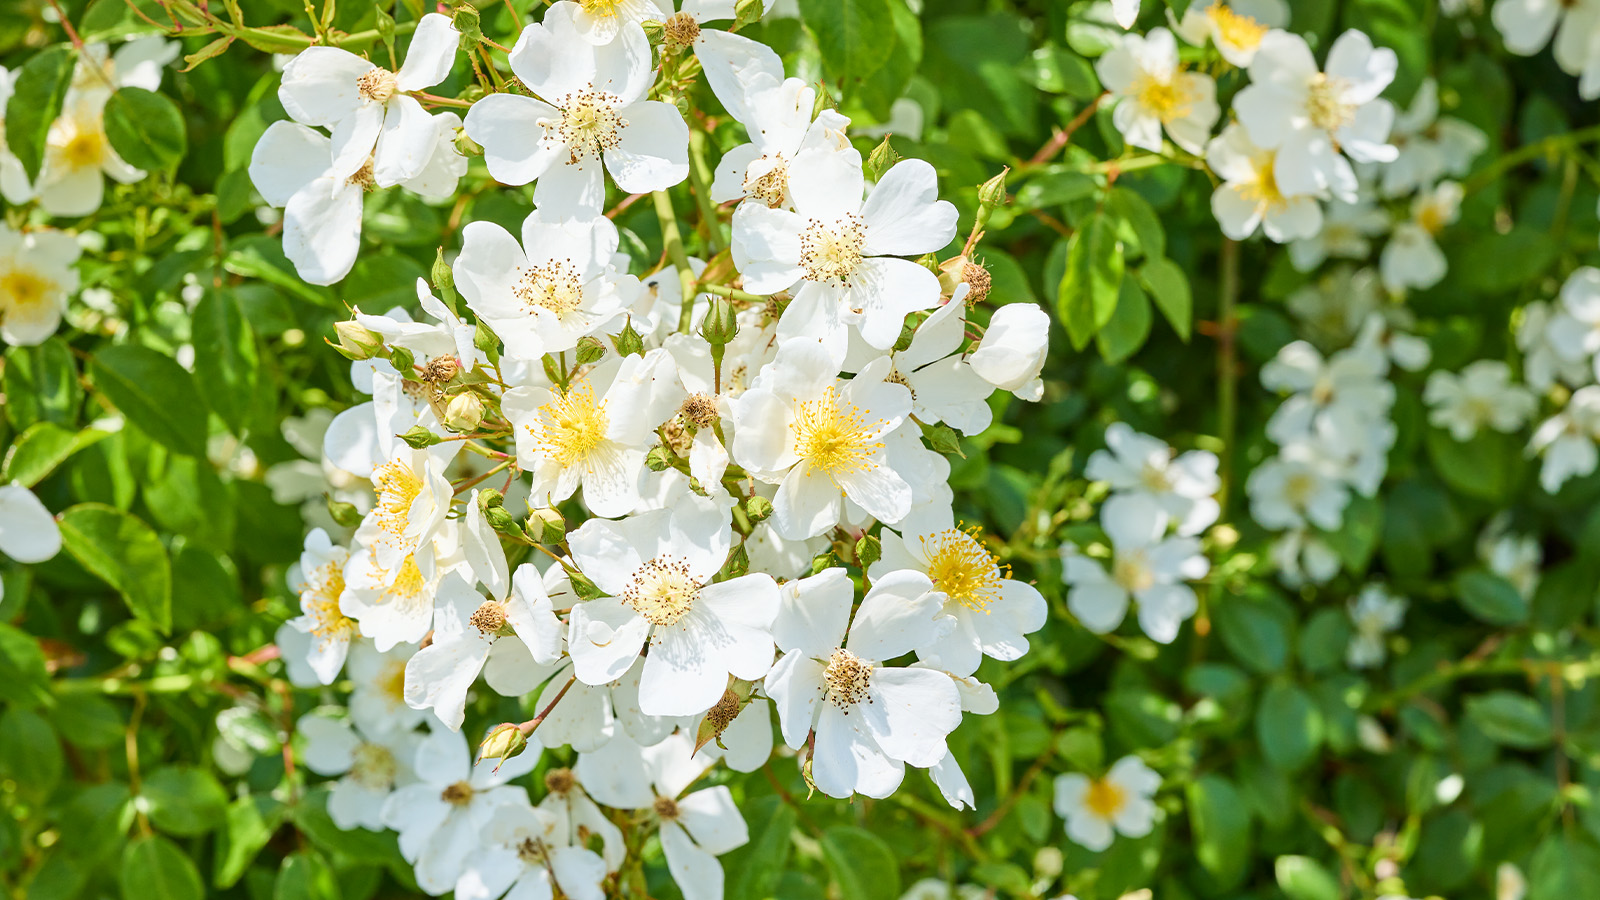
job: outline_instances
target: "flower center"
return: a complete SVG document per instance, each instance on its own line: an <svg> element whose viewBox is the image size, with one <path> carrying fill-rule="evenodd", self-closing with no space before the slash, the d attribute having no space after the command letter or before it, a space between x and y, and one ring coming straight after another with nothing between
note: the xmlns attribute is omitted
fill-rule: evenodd
<svg viewBox="0 0 1600 900"><path fill-rule="evenodd" d="M330 564L322 572L316 587L302 593L302 601L307 612L313 620L311 634L322 639L322 643L325 647L329 642L347 635L357 627L355 621L345 616L339 608L339 599L345 587L344 577L338 566Z"/></svg>
<svg viewBox="0 0 1600 900"><path fill-rule="evenodd" d="M547 857L544 843L532 837L527 837L517 847L517 853L520 860L530 866L544 866Z"/></svg>
<svg viewBox="0 0 1600 900"><path fill-rule="evenodd" d="M1165 124L1186 116L1195 98L1190 90L1177 80L1162 81L1152 76L1146 75L1138 79L1131 88L1138 103Z"/></svg>
<svg viewBox="0 0 1600 900"><path fill-rule="evenodd" d="M1425 203L1418 212L1416 219L1418 225L1431 235L1438 235L1448 222L1449 215L1443 204L1435 203Z"/></svg>
<svg viewBox="0 0 1600 900"><path fill-rule="evenodd" d="M846 283L861 263L865 234L864 220L859 215L848 214L831 224L812 219L800 237L800 264L808 280L819 282L833 281Z"/></svg>
<svg viewBox="0 0 1600 900"><path fill-rule="evenodd" d="M1136 593L1150 588L1155 582L1155 577L1142 550L1125 553L1118 553L1113 566L1112 579L1127 591Z"/></svg>
<svg viewBox="0 0 1600 900"><path fill-rule="evenodd" d="M392 784L398 769L393 753L385 747L377 744L363 743L356 750L350 774L353 779L362 785L374 789L385 789Z"/></svg>
<svg viewBox="0 0 1600 900"><path fill-rule="evenodd" d="M689 396L684 402L680 410L681 416L698 428L710 427L718 418L717 406L715 398L705 393L697 393Z"/></svg>
<svg viewBox="0 0 1600 900"><path fill-rule="evenodd" d="M1222 3L1215 3L1205 11L1218 42L1244 49L1256 47L1269 29L1263 24L1248 16L1241 15Z"/></svg>
<svg viewBox="0 0 1600 900"><path fill-rule="evenodd" d="M537 411L538 421L527 428L534 438L538 451L551 457L563 467L586 459L605 439L608 420L603 403L596 401L592 388L587 382L582 382L556 397Z"/></svg>
<svg viewBox="0 0 1600 900"><path fill-rule="evenodd" d="M923 552L928 561L928 576L937 589L969 609L987 614L991 605L1001 596L1001 582L1009 572L1002 569L977 537L981 530L975 525L968 531L952 529L922 538Z"/></svg>
<svg viewBox="0 0 1600 900"><path fill-rule="evenodd" d="M570 791L577 784L570 768L555 768L548 771L545 776L545 784L549 792L555 794L564 794Z"/></svg>
<svg viewBox="0 0 1600 900"><path fill-rule="evenodd" d="M1105 778L1091 781L1084 800L1086 806L1093 814L1102 819L1111 819L1123 808L1127 800L1127 793L1122 787Z"/></svg>
<svg viewBox="0 0 1600 900"><path fill-rule="evenodd" d="M873 663L863 659L844 649L836 649L830 657L823 676L826 700L842 710L847 715L851 707L863 701L871 703L872 699L869 693Z"/></svg>
<svg viewBox="0 0 1600 900"><path fill-rule="evenodd" d="M377 496L374 509L379 526L390 535L399 536L406 530L411 509L422 490L423 482L406 463L396 460L384 464L375 471L373 481Z"/></svg>
<svg viewBox="0 0 1600 900"><path fill-rule="evenodd" d="M1344 100L1346 85L1343 79L1329 77L1324 73L1318 73L1314 77L1308 89L1306 109L1312 124L1321 129L1331 132L1350 124L1354 118L1358 106Z"/></svg>
<svg viewBox="0 0 1600 900"><path fill-rule="evenodd" d="M559 121L541 119L537 123L546 130L544 140L548 146L557 143L565 145L570 153L569 164L578 164L585 159L598 156L604 151L617 147L620 142L622 130L627 124L620 114L623 105L620 97L611 93L591 89L567 95L557 104L561 114Z"/></svg>
<svg viewBox="0 0 1600 900"><path fill-rule="evenodd" d="M1152 461L1146 461L1141 467L1139 478L1141 484L1150 492L1154 494L1163 494L1171 491L1173 486L1166 466L1159 465Z"/></svg>
<svg viewBox="0 0 1600 900"><path fill-rule="evenodd" d="M377 682L377 686L381 694L397 705L404 705L405 661L389 662Z"/></svg>
<svg viewBox="0 0 1600 900"><path fill-rule="evenodd" d="M492 637L498 634L507 624L507 614L505 604L490 600L483 603L469 616L469 623L485 636Z"/></svg>
<svg viewBox="0 0 1600 900"><path fill-rule="evenodd" d="M617 15L619 7L624 0L578 0L579 6L591 15L600 18L611 17Z"/></svg>
<svg viewBox="0 0 1600 900"><path fill-rule="evenodd" d="M693 45L701 33L699 24L691 14L679 12L668 19L664 24L663 36L666 43L676 47L687 47Z"/></svg>
<svg viewBox="0 0 1600 900"><path fill-rule="evenodd" d="M369 190L375 186L375 172L373 159L369 157L367 161L355 172L346 178L347 185Z"/></svg>
<svg viewBox="0 0 1600 900"><path fill-rule="evenodd" d="M1264 205L1270 208L1281 208L1286 201L1277 185L1275 175L1275 151L1262 151L1253 158L1252 162L1256 175L1254 182L1241 186L1241 194L1248 200L1259 205Z"/></svg>
<svg viewBox="0 0 1600 900"><path fill-rule="evenodd" d="M461 807L469 805L476 791L468 781L462 780L454 783L445 788L441 793L441 799L453 806Z"/></svg>
<svg viewBox="0 0 1600 900"><path fill-rule="evenodd" d="M743 187L746 194L762 201L772 208L778 208L782 206L787 195L787 163L781 156L771 156L763 155L761 159L754 162L747 168Z"/></svg>
<svg viewBox="0 0 1600 900"><path fill-rule="evenodd" d="M55 283L51 280L43 277L33 270L24 268L14 268L0 276L0 300L4 300L6 305L18 308L25 308L43 303L55 289Z"/></svg>
<svg viewBox="0 0 1600 900"><path fill-rule="evenodd" d="M380 67L374 67L366 72L357 79L358 92L363 99L384 103L393 97L397 90L395 73Z"/></svg>
<svg viewBox="0 0 1600 900"><path fill-rule="evenodd" d="M680 816L680 810L674 798L663 796L658 796L655 801L653 807L657 815L664 821L674 821Z"/></svg>
<svg viewBox="0 0 1600 900"><path fill-rule="evenodd" d="M790 427L794 435L796 454L814 467L823 470L830 478L877 467L873 455L885 445L876 439L887 424L884 420L866 421L864 412L858 407L841 403L834 387L828 387L820 399L798 403L795 418Z"/></svg>
<svg viewBox="0 0 1600 900"><path fill-rule="evenodd" d="M1316 493L1318 486L1318 480L1308 472L1296 472L1286 478L1284 486L1284 494L1289 503L1297 507L1306 507Z"/></svg>
<svg viewBox="0 0 1600 900"><path fill-rule="evenodd" d="M546 310L561 319L576 310L583 299L583 285L580 274L570 261L554 260L542 265L524 267L520 271L519 283L512 289L515 295L531 313L536 308Z"/></svg>
<svg viewBox="0 0 1600 900"><path fill-rule="evenodd" d="M692 575L687 561L671 556L659 556L643 564L623 592L622 602L652 624L666 626L674 624L689 612L698 596L700 585Z"/></svg>
<svg viewBox="0 0 1600 900"><path fill-rule="evenodd" d="M106 145L101 133L93 129L78 129L61 149L61 155L69 169L82 169L100 167L106 155Z"/></svg>

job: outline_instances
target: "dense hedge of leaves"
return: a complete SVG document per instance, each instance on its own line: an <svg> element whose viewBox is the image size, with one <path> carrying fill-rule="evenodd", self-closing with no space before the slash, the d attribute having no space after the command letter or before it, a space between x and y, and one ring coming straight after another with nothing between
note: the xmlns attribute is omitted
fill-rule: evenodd
<svg viewBox="0 0 1600 900"><path fill-rule="evenodd" d="M920 774L887 801L812 798L792 766L730 777L752 839L723 858L730 897L893 899L925 877L1006 897L1289 898L1424 896L1552 900L1600 896L1600 714L1594 632L1600 569L1600 475L1543 491L1521 439L1486 429L1464 442L1429 421L1424 372L1395 371L1394 438L1381 491L1354 500L1327 541L1341 570L1320 586L1290 586L1269 551L1274 536L1251 519L1244 481L1275 450L1264 429L1281 399L1260 386L1259 369L1298 337L1337 347L1290 310L1290 298L1339 266L1302 274L1276 243L1224 240L1208 205L1214 184L1195 159L1125 148L1092 65L1109 41L1104 9L1053 0L803 0L745 30L780 51L790 72L827 87L870 153L885 130L897 155L932 162L968 233L982 185L1007 166L1008 203L991 211L978 256L991 275L990 306L1031 300L1057 311L1041 404L995 395L995 425L950 449L958 512L1003 539L998 558L1047 597L1053 614L1023 660L979 670L1001 695L998 713L968 719L949 740L979 798L975 811L953 812ZM106 111L107 139L150 178L112 186L97 213L53 223L82 235L81 289L56 337L4 350L3 482L29 485L60 522L65 552L38 566L0 560L0 883L14 897L390 897L416 890L392 834L337 829L325 809L326 791L297 758L297 717L341 694L291 687L273 648L275 629L299 610L285 580L309 523L335 527L341 485L323 479L316 423L356 402L346 361L325 345L349 308L416 307L415 285L468 220L519 226L532 190L495 185L477 160L453 203L438 207L396 190L369 199L356 269L330 289L297 278L246 172L257 138L283 113L272 53L295 53L325 31L359 52L404 42L423 4L277 0L192 5L184 0L9 1L0 5L0 64L22 74L6 112L7 144L32 171L78 41L111 41L161 31L184 47L158 92L123 90ZM1350 27L1397 52L1400 70L1387 94L1403 109L1430 75L1444 111L1486 134L1456 222L1440 235L1449 274L1398 299L1437 370L1519 355L1513 334L1529 301L1553 299L1569 272L1597 258L1595 110L1550 57L1507 54L1485 9L1420 0L1293 3L1292 26L1319 54ZM1131 627L1096 636L1069 613L1059 547L1104 542L1094 522L1106 489L1083 475L1109 424L1121 421L1176 446L1220 456L1222 520L1204 538L1213 571L1199 587L1201 609L1173 644L1158 645ZM1054 775L1098 772L1134 753L1162 775L1155 829L1096 854L1068 840L1051 806ZM1348 603L1374 581L1411 603L1381 666L1350 669ZM1536 589L1521 590L1483 556L1480 537L1510 528L1541 550ZM663 257L663 234L647 202L615 216L636 266ZM482 36L508 46L533 1L480 2ZM675 896L660 855L644 850L650 896ZM710 130L715 154L744 140L733 125ZM5 209L11 226L50 219L26 204ZM1226 98L1247 80L1212 63ZM445 88L471 83L460 65Z"/></svg>

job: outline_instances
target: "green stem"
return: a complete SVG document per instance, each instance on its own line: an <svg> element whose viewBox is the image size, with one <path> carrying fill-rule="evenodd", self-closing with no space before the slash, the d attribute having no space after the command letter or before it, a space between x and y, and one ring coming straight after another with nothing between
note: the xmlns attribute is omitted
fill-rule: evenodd
<svg viewBox="0 0 1600 900"><path fill-rule="evenodd" d="M1533 143L1524 145L1494 159L1485 167L1469 176L1463 184L1464 191L1469 194L1485 187L1510 170L1523 164L1565 148L1600 139L1600 126L1592 126L1575 131L1551 135Z"/></svg>
<svg viewBox="0 0 1600 900"><path fill-rule="evenodd" d="M697 286L697 291L754 304L765 304L769 298L765 296L751 293L743 290L731 288L724 285L702 283Z"/></svg>
<svg viewBox="0 0 1600 900"><path fill-rule="evenodd" d="M705 228L709 256L713 256L725 248L719 215L710 195L711 174L706 161L705 147L707 138L703 129L697 127L691 132L689 146L691 154L689 175L693 195L697 204L699 215Z"/></svg>
<svg viewBox="0 0 1600 900"><path fill-rule="evenodd" d="M1226 238L1222 244L1218 318L1218 430L1221 443L1219 500L1222 519L1226 517L1232 488L1237 425L1237 400L1239 369L1236 348L1237 317L1236 304L1239 291L1239 244Z"/></svg>
<svg viewBox="0 0 1600 900"><path fill-rule="evenodd" d="M662 232L665 251L672 264L677 268L682 290L682 300L678 331L682 333L688 333L692 322L693 300L696 293L696 279L690 266L669 193L662 191L654 191L652 197Z"/></svg>

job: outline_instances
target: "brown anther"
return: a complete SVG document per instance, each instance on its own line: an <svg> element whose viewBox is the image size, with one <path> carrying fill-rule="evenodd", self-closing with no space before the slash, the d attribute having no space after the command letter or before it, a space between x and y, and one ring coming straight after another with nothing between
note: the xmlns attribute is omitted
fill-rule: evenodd
<svg viewBox="0 0 1600 900"><path fill-rule="evenodd" d="M468 781L458 781L445 788L441 795L441 799L452 806L465 806L472 800L475 790Z"/></svg>
<svg viewBox="0 0 1600 900"><path fill-rule="evenodd" d="M663 821L675 821L680 815L678 804L672 797L660 796L654 801L654 811Z"/></svg>
<svg viewBox="0 0 1600 900"><path fill-rule="evenodd" d="M447 382L453 378L461 369L460 363L456 358L449 356L440 356L431 360L422 368L421 377L424 382L436 384Z"/></svg>
<svg viewBox="0 0 1600 900"><path fill-rule="evenodd" d="M693 45L701 33L699 24L690 14L679 12L664 22L663 33L665 43L676 48L686 48Z"/></svg>
<svg viewBox="0 0 1600 900"><path fill-rule="evenodd" d="M975 305L983 302L989 294L992 284L992 277L986 268L979 263L969 260L962 269L961 276L965 283L969 285L970 291L966 301L970 305Z"/></svg>
<svg viewBox="0 0 1600 900"><path fill-rule="evenodd" d="M689 396L682 405L680 412L684 419L699 428L706 428L715 423L718 417L717 403L715 398L705 393L697 393Z"/></svg>
<svg viewBox="0 0 1600 900"><path fill-rule="evenodd" d="M576 780L570 768L555 768L548 771L545 775L545 784L547 791L553 794L566 794L576 786Z"/></svg>
<svg viewBox="0 0 1600 900"><path fill-rule="evenodd" d="M483 634L492 636L498 633L507 623L506 605L492 600L485 602L469 616L469 623Z"/></svg>

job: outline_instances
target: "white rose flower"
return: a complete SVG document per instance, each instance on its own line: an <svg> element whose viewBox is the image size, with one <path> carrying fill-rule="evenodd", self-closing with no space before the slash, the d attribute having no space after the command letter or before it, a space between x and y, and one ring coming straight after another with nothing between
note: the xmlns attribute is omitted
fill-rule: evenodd
<svg viewBox="0 0 1600 900"><path fill-rule="evenodd" d="M1600 96L1600 48L1593 37L1600 32L1600 3L1595 0L1573 0L1569 2L1549 2L1545 0L1496 0L1491 12L1493 24L1504 40L1506 48L1517 55L1528 56L1539 52L1555 33L1554 58L1566 74L1580 76L1579 93L1587 101Z"/></svg>
<svg viewBox="0 0 1600 900"><path fill-rule="evenodd" d="M322 528L316 528L306 536L302 554L290 577L290 587L298 594L302 615L287 621L284 627L302 633L304 638L291 641L297 651L292 655L297 659L303 659L315 677L315 682L324 685L332 684L343 668L352 638L356 636L357 624L340 610L340 599L345 589L344 569L349 556L346 548L334 545ZM286 660L290 654L285 647Z"/></svg>
<svg viewBox="0 0 1600 900"><path fill-rule="evenodd" d="M1309 444L1297 443L1286 446L1280 454L1269 458L1254 469L1245 483L1250 499L1252 517L1262 526L1274 530L1304 528L1308 523L1326 531L1336 531L1341 524L1343 512L1349 501L1349 492L1338 466Z"/></svg>
<svg viewBox="0 0 1600 900"><path fill-rule="evenodd" d="M1575 390L1564 409L1542 423L1535 431L1527 447L1529 455L1541 455L1543 459L1539 480L1545 491L1555 494L1567 480L1592 474L1600 460L1600 386L1590 385Z"/></svg>
<svg viewBox="0 0 1600 900"><path fill-rule="evenodd" d="M1064 579L1070 587L1067 605L1086 628L1095 633L1110 633L1122 623L1131 601L1137 600L1139 627L1153 640L1165 644L1175 640L1183 622L1193 615L1199 606L1194 590L1184 582L1204 577L1210 568L1196 537L1166 535L1171 517L1149 495L1118 494L1107 500L1101 509L1101 524L1112 545L1113 557L1109 573L1099 562L1075 552L1070 545L1062 549Z"/></svg>
<svg viewBox="0 0 1600 900"><path fill-rule="evenodd" d="M1125 423L1117 422L1106 427L1105 438L1107 448L1090 454L1084 475L1091 480L1108 482L1114 490L1128 494L1148 496L1172 517L1181 535L1196 535L1215 522L1221 510L1215 496L1220 488L1217 456L1209 451L1193 450L1178 456L1164 441L1136 432Z"/></svg>
<svg viewBox="0 0 1600 900"><path fill-rule="evenodd" d="M1419 193L1413 202L1411 220L1396 225L1391 239L1382 252L1379 267L1384 284L1391 292L1399 292L1408 288L1425 289L1437 284L1446 273L1447 263L1436 242L1437 234L1458 218L1463 189L1457 182L1445 181L1431 191Z"/></svg>
<svg viewBox="0 0 1600 900"><path fill-rule="evenodd" d="M523 900L553 897L556 886L570 900L605 900L601 884L608 872L604 861L597 853L572 843L572 828L556 808L533 807L512 802L500 807L480 832L481 847L469 856L453 891L456 900L495 900L503 895Z"/></svg>
<svg viewBox="0 0 1600 900"><path fill-rule="evenodd" d="M1212 194L1211 208L1224 234L1232 240L1242 240L1261 230L1269 239L1279 243L1312 238L1321 229L1322 213L1314 194L1287 195L1280 188L1275 173L1280 151L1260 148L1254 144L1243 126L1233 122L1206 146L1207 165L1223 182Z"/></svg>
<svg viewBox="0 0 1600 900"><path fill-rule="evenodd" d="M794 202L789 190L788 165L801 153L809 150L840 153L859 165L860 157L845 135L850 121L835 110L825 109L814 115L816 90L797 77L784 80L757 76L748 87L749 101L745 116L735 116L745 124L751 140L728 151L718 163L711 188L711 199L718 204L752 197L772 208L792 208Z"/></svg>
<svg viewBox="0 0 1600 900"><path fill-rule="evenodd" d="M1433 371L1427 382L1422 399L1430 406L1429 422L1437 427L1447 429L1456 441L1468 441L1486 426L1500 432L1512 432L1520 429L1536 410L1537 400L1525 387L1512 383L1509 366L1501 360L1480 359L1468 364L1459 374L1442 371Z"/></svg>
<svg viewBox="0 0 1600 900"><path fill-rule="evenodd" d="M1096 61L1095 70L1114 102L1113 123L1129 145L1161 153L1163 129L1176 145L1192 154L1200 154L1221 112L1215 100L1215 83L1207 74L1185 71L1179 61L1176 40L1168 29L1157 27L1144 36L1129 34Z"/></svg>
<svg viewBox="0 0 1600 900"><path fill-rule="evenodd" d="M408 730L389 730L370 733L352 719L336 718L319 710L300 717L295 730L307 740L301 758L308 769L321 776L342 776L329 790L327 810L335 825L344 830L360 828L372 831L384 831L382 815L384 804L395 788L417 781L411 766L424 735Z"/></svg>
<svg viewBox="0 0 1600 900"><path fill-rule="evenodd" d="M967 359L975 373L998 389L1010 391L1021 400L1037 401L1043 396L1043 384L1040 374L1048 352L1050 317L1038 305L1021 303L1003 305L995 310L983 337Z"/></svg>
<svg viewBox="0 0 1600 900"><path fill-rule="evenodd" d="M1348 610L1354 629L1346 654L1346 662L1353 668L1369 668L1381 665L1386 657L1385 635L1399 628L1408 604L1404 598L1394 596L1381 584L1369 584L1363 588L1359 595L1348 602Z"/></svg>
<svg viewBox="0 0 1600 900"><path fill-rule="evenodd" d="M40 344L56 332L71 295L79 289L79 276L74 266L82 253L77 240L67 233L42 227L21 233L0 222L0 338L13 345L29 346Z"/></svg>
<svg viewBox="0 0 1600 900"><path fill-rule="evenodd" d="M1092 778L1075 772L1057 776L1054 785L1054 809L1065 821L1065 829L1068 837L1091 851L1100 852L1110 847L1117 833L1133 838L1143 837L1151 831L1157 810L1152 798L1161 785L1161 778L1136 756L1127 756L1115 763L1102 778Z"/></svg>

